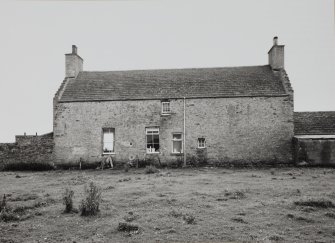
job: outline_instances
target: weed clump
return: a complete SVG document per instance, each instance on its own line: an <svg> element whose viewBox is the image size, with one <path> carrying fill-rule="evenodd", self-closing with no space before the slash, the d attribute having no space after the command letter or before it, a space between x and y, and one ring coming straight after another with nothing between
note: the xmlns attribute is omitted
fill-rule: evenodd
<svg viewBox="0 0 335 243"><path fill-rule="evenodd" d="M159 171L155 166L149 165L150 166L146 166L145 171L144 169L145 174L149 174L158 173Z"/></svg>
<svg viewBox="0 0 335 243"><path fill-rule="evenodd" d="M19 219L20 218L7 207L6 195L4 194L3 198L0 204L0 221L8 222L11 221L18 221Z"/></svg>
<svg viewBox="0 0 335 243"><path fill-rule="evenodd" d="M295 201L294 204L298 206L305 206L319 208L335 208L335 204L331 201L326 199L307 199L309 200L299 201Z"/></svg>
<svg viewBox="0 0 335 243"><path fill-rule="evenodd" d="M136 225L128 223L120 222L117 229L118 229L118 231L128 232L133 231L138 231L139 229L140 228Z"/></svg>
<svg viewBox="0 0 335 243"><path fill-rule="evenodd" d="M195 224L195 217L194 216L189 214L185 214L184 216L183 214L183 220L188 224Z"/></svg>
<svg viewBox="0 0 335 243"><path fill-rule="evenodd" d="M66 188L65 192L64 192L62 200L63 200L63 205L64 203L65 207L64 213L71 213L73 210L73 201L74 191L68 188Z"/></svg>
<svg viewBox="0 0 335 243"><path fill-rule="evenodd" d="M96 215L99 211L99 207L101 199L101 188L97 186L94 182L90 182L88 186L85 186L85 198L82 200L80 208L81 214L81 216L92 216Z"/></svg>

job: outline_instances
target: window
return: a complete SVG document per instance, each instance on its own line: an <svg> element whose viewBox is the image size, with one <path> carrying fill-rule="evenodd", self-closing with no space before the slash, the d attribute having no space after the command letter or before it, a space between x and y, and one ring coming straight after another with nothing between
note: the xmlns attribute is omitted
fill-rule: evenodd
<svg viewBox="0 0 335 243"><path fill-rule="evenodd" d="M206 147L206 143L205 138L198 138L198 148L205 148Z"/></svg>
<svg viewBox="0 0 335 243"><path fill-rule="evenodd" d="M169 101L166 101L162 102L162 114L169 114L171 112L170 107L170 102Z"/></svg>
<svg viewBox="0 0 335 243"><path fill-rule="evenodd" d="M105 154L109 154L114 153L114 149L115 133L115 129L113 128L103 128L103 153Z"/></svg>
<svg viewBox="0 0 335 243"><path fill-rule="evenodd" d="M146 128L146 149L147 153L159 153L159 147L160 149L159 142L159 128Z"/></svg>
<svg viewBox="0 0 335 243"><path fill-rule="evenodd" d="M183 152L182 147L182 133L173 133L172 136L172 153L181 153Z"/></svg>

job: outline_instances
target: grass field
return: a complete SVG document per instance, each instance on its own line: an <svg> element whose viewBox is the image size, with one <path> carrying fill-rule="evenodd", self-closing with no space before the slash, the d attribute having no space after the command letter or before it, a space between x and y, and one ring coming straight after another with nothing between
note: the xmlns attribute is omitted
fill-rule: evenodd
<svg viewBox="0 0 335 243"><path fill-rule="evenodd" d="M115 242L240 242L335 242L335 169L325 168L286 168L264 169L239 169L199 168L197 169L163 169L154 174L145 174L143 170L118 171L106 170L31 172L0 172L0 195L7 194L7 205L17 212L18 218L9 222L0 221L0 242ZM68 186L74 191L74 206L78 208L84 192L84 186L89 181L95 181L102 189L102 199L99 216L83 217L79 213L63 214L65 207L62 203L62 194ZM126 222L139 227L139 230L129 231L118 231L118 224Z"/></svg>

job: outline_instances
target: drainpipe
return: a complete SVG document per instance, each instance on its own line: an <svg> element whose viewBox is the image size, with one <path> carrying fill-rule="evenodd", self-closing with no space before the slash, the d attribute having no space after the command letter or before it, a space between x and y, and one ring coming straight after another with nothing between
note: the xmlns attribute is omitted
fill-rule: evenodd
<svg viewBox="0 0 335 243"><path fill-rule="evenodd" d="M184 142L183 146L184 150L183 148L184 156L183 155L184 162L183 167L186 167L186 99L184 96L184 104L183 102L184 108L184 112L183 116L184 114L183 121L183 141L184 139L183 144Z"/></svg>

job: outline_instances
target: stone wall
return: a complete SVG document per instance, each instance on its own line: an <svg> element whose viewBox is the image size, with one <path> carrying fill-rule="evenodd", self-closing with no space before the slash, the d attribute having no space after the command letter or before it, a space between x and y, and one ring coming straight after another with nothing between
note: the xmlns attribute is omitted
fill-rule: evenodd
<svg viewBox="0 0 335 243"><path fill-rule="evenodd" d="M52 156L53 149L54 145L53 140L53 133L50 133L38 136L32 135L24 135L15 137L15 143L0 143L0 167L5 163L18 163L23 162L21 163L42 162L52 162L53 157Z"/></svg>
<svg viewBox="0 0 335 243"><path fill-rule="evenodd" d="M226 162L237 161L252 162L261 161L268 162L273 161L289 163L292 159L291 144L293 133L293 100L290 95L277 97L247 97L225 98L191 99L186 99L186 142L184 150L188 158L195 158L205 155L208 162ZM162 162L170 163L181 159L181 155L172 154L172 133L177 132L183 133L183 99L172 99L171 104L171 115L161 116L161 100L155 100L92 102L55 103L54 119L55 163L77 163L80 158L91 163L102 160L103 133L102 128L115 128L115 154L111 156L117 161L126 162L133 158L144 160L153 156L146 153L146 141L145 128L154 126L160 128L160 153L155 156ZM204 137L206 141L206 149L197 149L197 141L199 137Z"/></svg>
<svg viewBox="0 0 335 243"><path fill-rule="evenodd" d="M335 138L331 139L324 139L318 138L320 139L312 138L314 139L302 138L294 138L293 145L294 143L294 159L297 164L304 161L312 165L328 165L335 166Z"/></svg>

